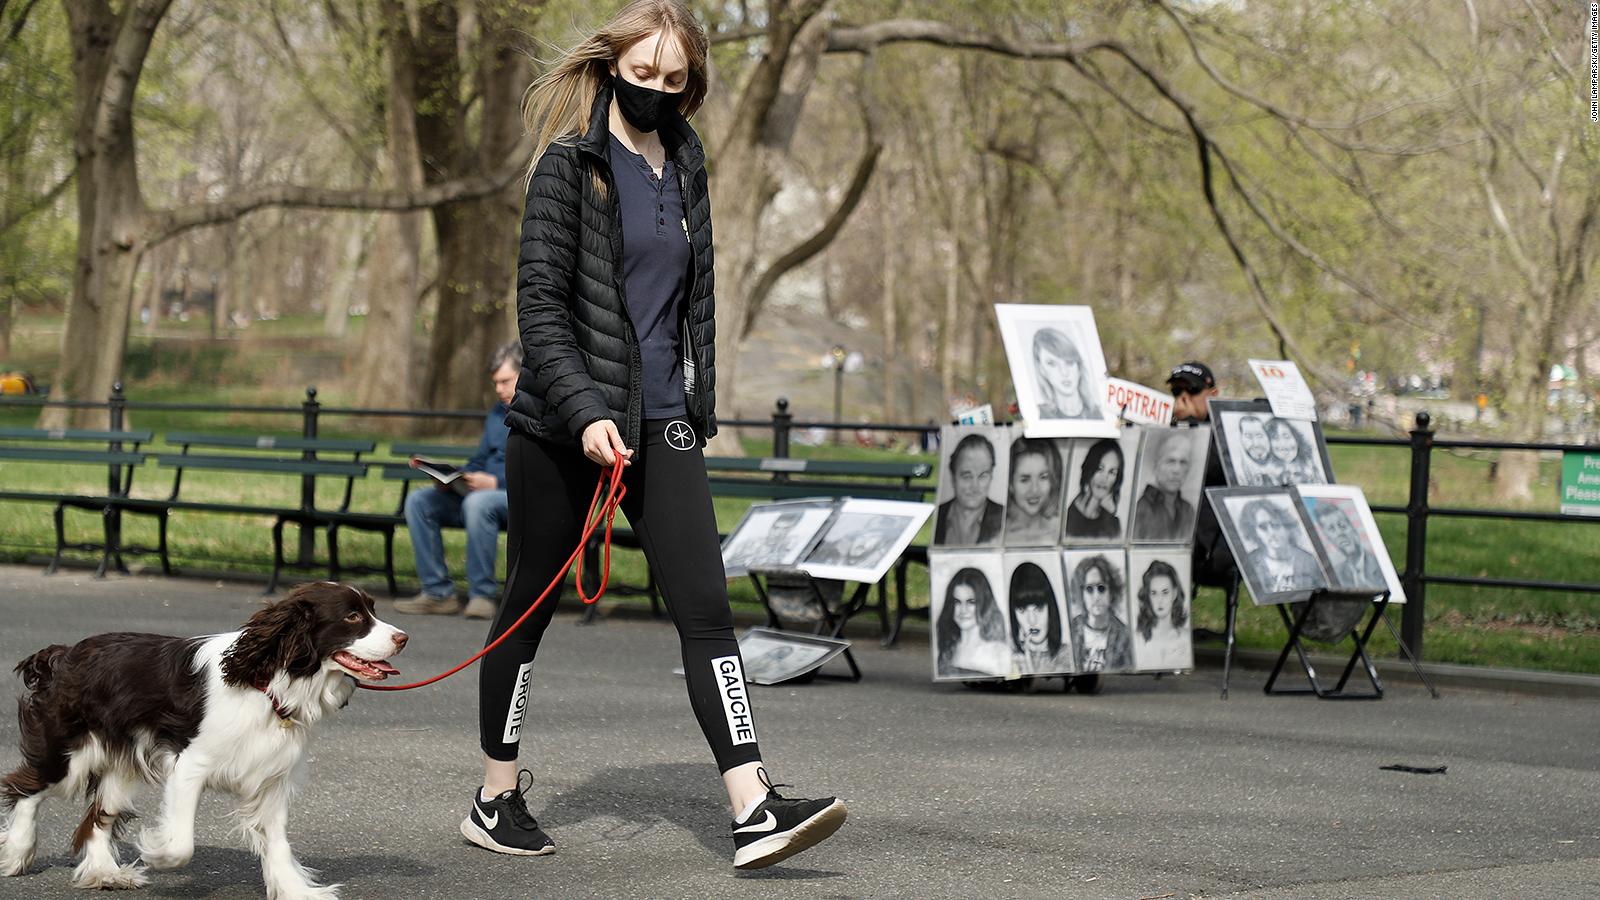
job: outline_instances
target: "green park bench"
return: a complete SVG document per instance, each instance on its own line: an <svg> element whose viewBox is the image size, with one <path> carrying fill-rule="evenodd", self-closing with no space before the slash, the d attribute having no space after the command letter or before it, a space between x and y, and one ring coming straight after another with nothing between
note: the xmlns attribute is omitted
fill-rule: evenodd
<svg viewBox="0 0 1600 900"><path fill-rule="evenodd" d="M135 470L149 457L139 449L154 437L150 431L59 430L8 427L0 429L0 468L7 461L46 463L50 465L87 465L106 468L106 490L75 493L33 490L0 481L0 499L54 504L55 550L46 574L57 572L65 549L101 553L95 577L103 577L111 564L123 571L117 518L113 511L130 493ZM67 542L65 534L65 511L70 508L101 513L103 538L101 542Z"/></svg>
<svg viewBox="0 0 1600 900"><path fill-rule="evenodd" d="M121 498L115 504L120 511L155 517L158 523L158 546L152 551L159 555L163 573L171 574L167 537L169 515L175 510L240 515L272 517L273 567L266 592L275 592L281 570L321 568L317 564L284 558L283 527L293 522L302 532L365 519L369 515L350 510L355 481L366 476L370 465L360 458L375 448L374 441L267 435L184 433L165 434L165 442L180 451L150 454L160 468L174 470L171 490L165 497ZM190 471L226 472L244 476L292 477L301 480L301 499L297 506L196 499L182 496L184 473ZM315 505L315 484L322 478L344 479L343 501L331 509ZM337 580L343 572L385 572L377 567L342 567L335 546L330 542L328 565L330 579ZM392 546L385 551L392 590ZM340 458L327 460L327 453Z"/></svg>

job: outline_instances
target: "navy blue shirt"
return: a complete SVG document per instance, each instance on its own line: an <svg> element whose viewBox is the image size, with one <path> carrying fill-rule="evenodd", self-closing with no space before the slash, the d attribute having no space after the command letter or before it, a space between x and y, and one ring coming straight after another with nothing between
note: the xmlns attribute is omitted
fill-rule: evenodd
<svg viewBox="0 0 1600 900"><path fill-rule="evenodd" d="M669 418L686 414L680 334L679 303L685 291L691 252L681 194L673 161L667 159L659 179L643 157L628 150L615 135L610 136L609 157L619 197L623 230L622 268L626 306L640 345L643 374L643 410L645 419Z"/></svg>
<svg viewBox="0 0 1600 900"><path fill-rule="evenodd" d="M506 449L509 431L509 426L504 422L508 409L506 405L498 401L487 414L480 443L476 451L461 470L468 472L485 472L497 478L498 490L506 489Z"/></svg>

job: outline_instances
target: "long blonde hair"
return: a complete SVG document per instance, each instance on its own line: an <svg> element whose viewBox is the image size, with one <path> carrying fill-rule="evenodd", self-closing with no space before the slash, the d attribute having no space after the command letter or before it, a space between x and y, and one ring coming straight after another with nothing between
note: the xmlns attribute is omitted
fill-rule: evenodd
<svg viewBox="0 0 1600 900"><path fill-rule="evenodd" d="M533 82L524 95L522 109L523 124L534 145L528 172L528 179L550 143L574 139L586 133L593 104L601 85L610 77L609 68L631 45L657 32L672 36L680 45L688 65L686 84L677 108L687 120L701 105L707 93L707 59L710 41L704 28L681 0L633 0L597 31L567 51Z"/></svg>

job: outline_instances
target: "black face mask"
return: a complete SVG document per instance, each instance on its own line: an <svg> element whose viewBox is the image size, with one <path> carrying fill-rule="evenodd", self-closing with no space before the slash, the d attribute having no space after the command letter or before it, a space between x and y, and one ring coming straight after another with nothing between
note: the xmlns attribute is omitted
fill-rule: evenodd
<svg viewBox="0 0 1600 900"><path fill-rule="evenodd" d="M660 91L632 83L617 73L612 79L614 94L620 111L626 121L641 132L649 133L655 131L668 120L670 113L676 109L680 94Z"/></svg>

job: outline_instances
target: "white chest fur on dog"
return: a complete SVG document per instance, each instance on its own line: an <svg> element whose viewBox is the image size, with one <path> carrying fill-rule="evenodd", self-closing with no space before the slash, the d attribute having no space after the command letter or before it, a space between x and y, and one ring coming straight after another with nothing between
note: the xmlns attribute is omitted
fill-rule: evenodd
<svg viewBox="0 0 1600 900"><path fill-rule="evenodd" d="M24 875L35 857L37 805L48 796L85 796L89 807L72 840L82 855L71 880L85 888L132 888L148 883L146 868L165 869L185 865L194 853L194 817L202 791L209 788L237 796L240 831L261 859L268 898L336 898L338 886L320 886L292 854L286 832L290 796L304 773L305 754L312 732L325 717L348 703L359 679L377 681L397 671L385 661L405 647L406 633L374 617L371 597L351 586L321 582L297 587L286 598L259 611L240 631L198 638L112 633L39 651L16 667L27 689L19 709L24 763L0 782L0 801L12 808L11 822L0 842L0 876ZM132 812L136 790L145 783L162 787L162 807L137 838L140 862L120 864L115 843Z"/></svg>

